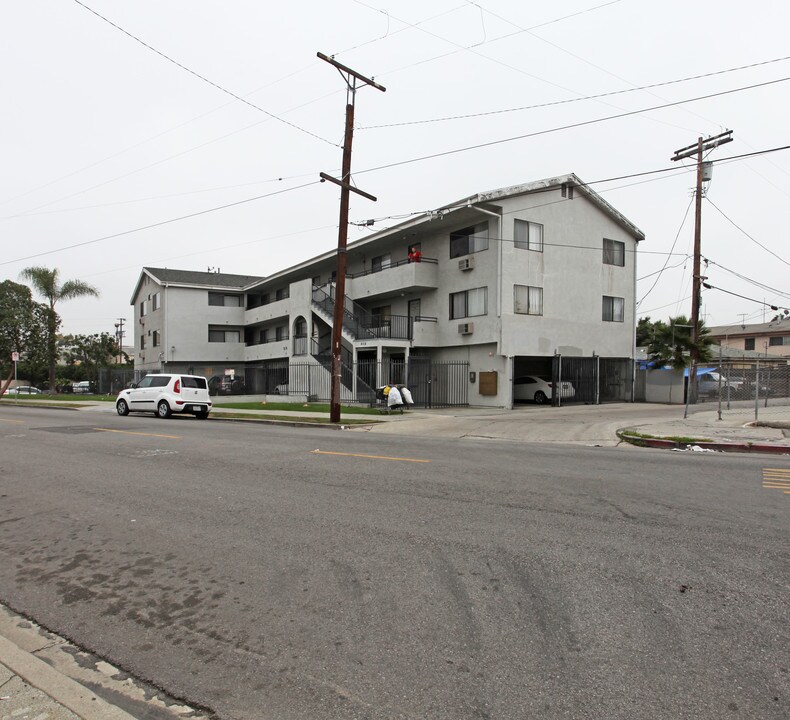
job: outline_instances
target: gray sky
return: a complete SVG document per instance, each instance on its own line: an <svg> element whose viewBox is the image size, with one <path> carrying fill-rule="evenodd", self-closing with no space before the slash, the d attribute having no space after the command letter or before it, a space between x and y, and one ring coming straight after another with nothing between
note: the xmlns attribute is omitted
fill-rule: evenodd
<svg viewBox="0 0 790 720"><path fill-rule="evenodd" d="M315 57L319 50L387 86L386 94L366 87L357 94L353 165L357 186L379 197L379 202L352 197L351 220L376 219L375 229L478 192L574 171L647 234L638 256L638 315L663 318L690 311L694 164L669 162L675 150L732 128L735 140L711 153L712 161L789 145L790 82L774 82L790 77L790 4L777 1L711 3L572 0L559 4L504 0L398 0L304 0L298 3L188 0L84 0L87 6L151 47L146 47L73 0L6 1L2 4L0 56L4 110L0 115L0 279L18 280L21 269L35 264L59 268L62 279L80 278L97 286L103 297L61 304L64 333L112 332L116 318L132 319L130 296L142 265L267 275L337 246L338 188L317 182L319 171L339 173L345 102L344 83L336 70ZM752 299L789 307L790 150L717 163L703 208L703 255L712 262L704 273L718 290L704 291L703 311L710 326L760 322L774 314ZM561 127L770 82L764 86L567 129ZM170 220L272 193L277 194L174 222ZM462 151L390 167L380 167L455 150ZM670 172L593 183L668 168ZM350 241L368 232L351 226Z"/></svg>

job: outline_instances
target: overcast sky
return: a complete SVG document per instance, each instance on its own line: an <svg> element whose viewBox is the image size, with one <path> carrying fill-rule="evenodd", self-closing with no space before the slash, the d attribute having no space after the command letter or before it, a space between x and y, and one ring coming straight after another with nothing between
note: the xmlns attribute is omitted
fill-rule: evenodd
<svg viewBox="0 0 790 720"><path fill-rule="evenodd" d="M351 221L376 218L375 230L474 193L574 172L647 234L638 254L638 317L665 318L690 312L694 161L670 162L674 151L731 128L734 141L711 152L715 172L703 204L702 253L710 262L704 273L716 289L704 291L702 311L709 326L761 322L775 314L761 302L790 307L790 150L725 161L731 157L789 146L788 113L790 102L790 4L778 1L700 3L586 0L546 3L511 0L398 0L303 0L297 3L189 0L5 0L0 7L3 111L0 115L0 279L18 280L22 268L37 265L59 268L63 280L77 278L96 285L102 298L65 302L59 307L65 333L113 332L117 318L133 319L129 300L143 265L266 276L337 246L338 188L318 182L318 172L339 173L346 90L338 71L316 57L318 50L387 86L385 94L368 87L357 93L353 164L356 185L379 198L377 203L352 196ZM730 91L734 92L644 112L633 112ZM351 226L349 241L370 232Z"/></svg>

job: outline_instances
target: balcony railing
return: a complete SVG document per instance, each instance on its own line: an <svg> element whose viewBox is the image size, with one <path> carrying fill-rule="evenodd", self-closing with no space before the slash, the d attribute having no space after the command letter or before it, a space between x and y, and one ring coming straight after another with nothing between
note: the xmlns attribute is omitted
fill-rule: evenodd
<svg viewBox="0 0 790 720"><path fill-rule="evenodd" d="M389 263L380 267L356 273L347 273L345 277L352 278L357 278L399 267L404 265L411 264L425 263L428 264L438 264L438 259L423 257L415 263L413 263L407 259Z"/></svg>

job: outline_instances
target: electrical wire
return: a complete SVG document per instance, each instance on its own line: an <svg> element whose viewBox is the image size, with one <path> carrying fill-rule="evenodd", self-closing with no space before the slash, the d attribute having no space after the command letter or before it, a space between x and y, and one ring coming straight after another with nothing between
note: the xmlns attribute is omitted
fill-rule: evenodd
<svg viewBox="0 0 790 720"><path fill-rule="evenodd" d="M704 281L701 286L708 290L717 290L724 293L767 307L773 310L790 310L790 308L782 306L776 305L752 298L714 286Z"/></svg>
<svg viewBox="0 0 790 720"><path fill-rule="evenodd" d="M746 282L747 282L759 288L767 291L790 299L790 294L787 293L747 277L716 262L705 257L704 259L706 263L719 268Z"/></svg>
<svg viewBox="0 0 790 720"><path fill-rule="evenodd" d="M657 88L715 76L778 62L790 60L790 56L770 60L712 72L620 90L537 104L489 111L408 121L393 123L363 126L356 129L361 130L366 130L425 124L489 116L543 108L614 96Z"/></svg>
<svg viewBox="0 0 790 720"><path fill-rule="evenodd" d="M658 276L649 289L636 304L636 309L638 309L641 304L656 286L668 264L670 258L684 226L694 199L692 198L687 207L675 238L670 249L670 253L665 261L664 265L659 272Z"/></svg>
<svg viewBox="0 0 790 720"><path fill-rule="evenodd" d="M535 137L575 128L586 126L656 110L720 96L726 95L788 81L790 77L785 77L779 79L695 97L617 114L570 124L496 140L434 153L405 160L398 161L360 171L354 171L356 175L392 168L439 157L443 157L471 150L480 149L524 139Z"/></svg>
<svg viewBox="0 0 790 720"><path fill-rule="evenodd" d="M341 145L320 136L275 114L270 112L207 78L157 49L98 12L79 0L72 0L86 10L154 53L204 82L226 94L238 101L262 113L275 120L312 137L335 147L341 147Z"/></svg>
<svg viewBox="0 0 790 720"><path fill-rule="evenodd" d="M704 198L727 220L735 227L747 237L764 250L786 265L790 265L790 262L781 257L777 254L758 241L737 224L730 218L712 201L708 197Z"/></svg>
<svg viewBox="0 0 790 720"><path fill-rule="evenodd" d="M257 200L282 194L313 185L319 184L318 180L308 183L226 204L158 222L90 240L77 243L11 260L0 261L1 266L53 254L59 252L85 246L151 229L187 219L252 202Z"/></svg>

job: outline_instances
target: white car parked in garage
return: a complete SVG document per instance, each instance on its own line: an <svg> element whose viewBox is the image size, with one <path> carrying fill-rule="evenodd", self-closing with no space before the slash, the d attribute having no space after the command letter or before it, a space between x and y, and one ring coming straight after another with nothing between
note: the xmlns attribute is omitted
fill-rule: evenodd
<svg viewBox="0 0 790 720"><path fill-rule="evenodd" d="M513 379L513 395L515 400L526 400L533 401L538 404L543 404L552 401L555 385L551 377L543 375L539 376L525 375ZM575 395L575 390L571 382L561 381L558 395L560 399L572 399Z"/></svg>

